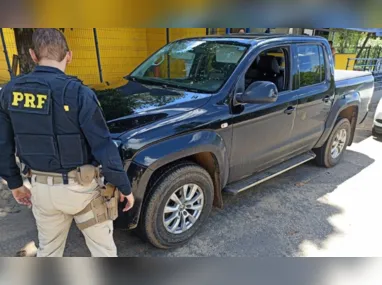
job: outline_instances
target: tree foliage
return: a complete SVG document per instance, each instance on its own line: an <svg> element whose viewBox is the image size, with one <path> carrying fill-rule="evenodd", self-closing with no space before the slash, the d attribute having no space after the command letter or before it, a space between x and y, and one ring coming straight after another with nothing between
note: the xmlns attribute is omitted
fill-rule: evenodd
<svg viewBox="0 0 382 285"><path fill-rule="evenodd" d="M33 69L35 65L29 54L29 50L32 46L32 40L33 30L35 29L29 28L15 28L14 31L19 62L20 69L20 73L25 74L23 73L28 73L33 70Z"/></svg>
<svg viewBox="0 0 382 285"><path fill-rule="evenodd" d="M29 54L29 50L32 46L32 36L35 29L31 28L14 28L15 39L16 43L17 51L19 60L20 72L22 74L31 72L35 66L35 64L31 58ZM63 28L58 28L63 32L66 30Z"/></svg>
<svg viewBox="0 0 382 285"><path fill-rule="evenodd" d="M333 43L336 49L336 52L341 53L351 53L356 52L357 47L360 45L361 38L365 38L367 33L356 31L344 29L334 28L332 28L331 31L333 34Z"/></svg>

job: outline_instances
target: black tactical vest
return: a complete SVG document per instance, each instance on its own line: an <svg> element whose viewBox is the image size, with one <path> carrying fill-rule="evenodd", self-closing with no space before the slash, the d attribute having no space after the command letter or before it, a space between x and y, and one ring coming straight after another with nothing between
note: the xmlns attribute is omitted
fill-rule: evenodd
<svg viewBox="0 0 382 285"><path fill-rule="evenodd" d="M78 113L78 96L81 83L78 79L61 74L40 73L36 72L16 78L13 82L10 90L8 108L12 123L15 137L17 153L21 161L31 169L39 171L48 172L65 173L77 167L91 162L91 155L90 148L79 126Z"/></svg>

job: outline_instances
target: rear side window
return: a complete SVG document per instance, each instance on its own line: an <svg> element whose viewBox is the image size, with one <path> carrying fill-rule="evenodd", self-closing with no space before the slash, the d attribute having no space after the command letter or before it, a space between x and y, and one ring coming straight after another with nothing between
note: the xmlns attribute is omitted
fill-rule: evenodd
<svg viewBox="0 0 382 285"><path fill-rule="evenodd" d="M320 83L325 81L325 64L322 47L317 45L302 45L298 47L298 59L299 67L300 87L308 86Z"/></svg>

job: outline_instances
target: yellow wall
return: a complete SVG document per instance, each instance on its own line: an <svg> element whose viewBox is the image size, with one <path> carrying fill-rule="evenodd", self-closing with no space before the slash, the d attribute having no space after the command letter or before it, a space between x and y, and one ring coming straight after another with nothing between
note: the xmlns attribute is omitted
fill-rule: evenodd
<svg viewBox="0 0 382 285"><path fill-rule="evenodd" d="M205 36L206 34L206 28L170 28L169 30L169 34L170 42L173 41L184 38L193 37Z"/></svg>
<svg viewBox="0 0 382 285"><path fill-rule="evenodd" d="M356 56L356 54L335 54L335 69L344 70L346 70L348 58L355 58ZM349 65L348 70L353 70L354 65L355 61L353 60L351 61L349 61Z"/></svg>
<svg viewBox="0 0 382 285"><path fill-rule="evenodd" d="M73 52L73 59L72 63L68 65L67 69L67 73L73 75L77 76L87 84L91 85L99 82L99 75L98 71L97 62L96 51L94 41L93 31L91 28L85 29L76 28L74 29L67 28L63 31L67 40L69 47Z"/></svg>
<svg viewBox="0 0 382 285"><path fill-rule="evenodd" d="M73 60L66 70L68 74L77 76L87 84L95 88L105 88L109 85L113 85L129 73L148 57L166 44L167 40L165 28L96 28L97 33L103 79L104 84L100 82L100 77L97 59L96 48L93 29L89 28L82 29L76 28L65 28L64 33L70 48L73 52ZM172 29L169 29L169 39L172 41L182 38L189 37L202 36L206 34L206 28L196 28ZM12 29L4 29L7 46L11 61L13 53L16 53L16 48L14 36ZM5 82L9 80L9 75L6 64L4 53L0 53L0 80Z"/></svg>
<svg viewBox="0 0 382 285"><path fill-rule="evenodd" d="M118 80L122 77L127 75L130 72L147 57L148 47L146 29L132 28L119 28L115 29L99 28L97 30L101 63L103 74L103 80L107 82L111 82Z"/></svg>
<svg viewBox="0 0 382 285"><path fill-rule="evenodd" d="M166 29L164 28L146 28L147 48L147 56L151 55L165 45L166 45Z"/></svg>
<svg viewBox="0 0 382 285"><path fill-rule="evenodd" d="M16 54L17 56L17 51L13 29L9 28L3 28L3 32L6 45L10 62L12 68L12 63L13 55ZM0 41L0 84L5 83L10 80L10 76L7 65L4 50L1 39Z"/></svg>
<svg viewBox="0 0 382 285"><path fill-rule="evenodd" d="M222 35L226 34L226 28L217 28L217 33L218 35Z"/></svg>
<svg viewBox="0 0 382 285"><path fill-rule="evenodd" d="M93 29L66 28L64 32L71 50L73 50L73 61L68 67L67 73L77 76L86 83L95 88L106 88L114 85L121 81L123 76L129 73L150 55L166 44L166 28L97 28L98 39L103 78L104 83L100 82ZM206 33L206 28L169 28L169 37L170 41L188 37L204 36ZM17 53L13 29L5 28L3 30L11 63L12 65L12 56ZM0 84L9 80L9 75L2 46L0 40ZM336 69L346 69L347 58L354 58L356 54L336 54ZM175 61L170 63L171 76L184 76L184 63ZM217 28L217 34L225 34L225 28ZM352 64L349 69L353 68Z"/></svg>
<svg viewBox="0 0 382 285"><path fill-rule="evenodd" d="M127 75L148 57L165 45L167 41L165 28L97 28L98 41L103 79L104 83L100 83L100 80L93 33L93 29L74 29L70 31L65 30L65 34L68 39L70 47L74 52L74 59L68 73L75 75L91 86L98 89L102 89L119 83L122 77ZM197 29L191 28L189 29L169 29L169 34L170 42L181 38L205 35L207 30L204 28ZM82 35L85 39L83 49L76 58L76 49L78 52L82 49L77 45L81 43L77 35ZM174 68L171 62L172 72L178 69L183 69L182 67Z"/></svg>

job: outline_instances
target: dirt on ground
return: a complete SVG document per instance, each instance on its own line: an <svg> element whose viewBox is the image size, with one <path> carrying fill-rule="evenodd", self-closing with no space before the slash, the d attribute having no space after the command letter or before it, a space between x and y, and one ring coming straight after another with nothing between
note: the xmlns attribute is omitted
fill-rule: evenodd
<svg viewBox="0 0 382 285"><path fill-rule="evenodd" d="M357 130L353 145L346 151L343 161L334 168L328 169L316 166L312 161L307 163L235 196L224 195L224 209L214 209L204 227L184 246L169 250L160 250L141 240L132 232L116 229L114 234L119 256L173 257L196 256L231 256L264 257L297 256L382 256L382 235L378 218L382 215L380 183L382 164L382 142L371 136L371 119ZM36 225L31 210L25 207L17 205L10 193L3 185L0 191L0 256L14 256L17 251L31 241L38 241ZM90 256L81 232L73 225L68 237L65 256Z"/></svg>

